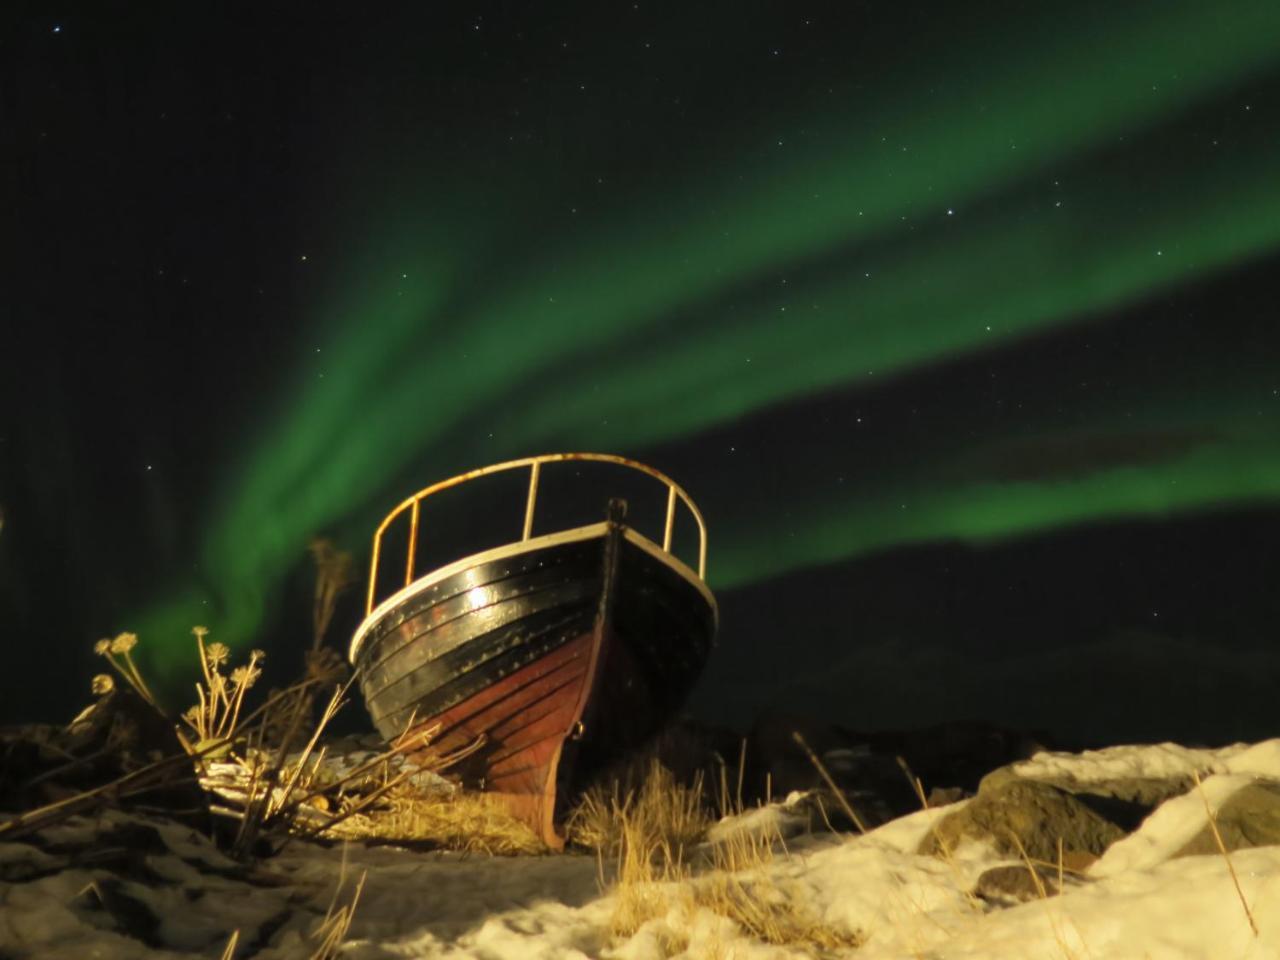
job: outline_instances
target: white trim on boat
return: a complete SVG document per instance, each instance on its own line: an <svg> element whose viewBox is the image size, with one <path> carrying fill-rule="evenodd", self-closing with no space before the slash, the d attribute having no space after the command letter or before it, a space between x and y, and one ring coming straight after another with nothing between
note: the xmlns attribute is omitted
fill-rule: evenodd
<svg viewBox="0 0 1280 960"><path fill-rule="evenodd" d="M605 536L608 525L605 521L586 526L562 531L508 544L462 558L423 576L388 597L375 607L358 627L350 644L348 658L353 665L362 642L374 625L389 612L417 594L444 580L472 567L555 546ZM623 533L628 540L674 570L698 589L711 606L713 612L718 622L718 608L713 595L707 586L688 565L628 526Z"/></svg>

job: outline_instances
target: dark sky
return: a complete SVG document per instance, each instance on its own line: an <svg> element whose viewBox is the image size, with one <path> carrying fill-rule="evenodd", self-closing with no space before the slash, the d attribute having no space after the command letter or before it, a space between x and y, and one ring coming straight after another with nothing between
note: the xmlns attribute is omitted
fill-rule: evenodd
<svg viewBox="0 0 1280 960"><path fill-rule="evenodd" d="M0 313L0 639L10 656L0 719L62 719L86 699L98 636L136 629L153 671L185 690L193 623L240 648L264 645L284 665L307 640L310 536L328 534L365 564L372 527L407 492L471 466L547 450L598 449L638 457L676 477L701 505L710 529L709 580L721 603L721 642L690 708L704 719L743 725L764 708L799 710L862 729L977 718L1087 739L1258 737L1275 733L1280 651L1280 342L1275 317L1280 270L1280 9L1242 0L1221 4L1081 4L1069 11L1020 3L440 4L351 6L22 4L0 18L0 203L7 250ZM351 598L338 619L344 631L359 617Z"/></svg>

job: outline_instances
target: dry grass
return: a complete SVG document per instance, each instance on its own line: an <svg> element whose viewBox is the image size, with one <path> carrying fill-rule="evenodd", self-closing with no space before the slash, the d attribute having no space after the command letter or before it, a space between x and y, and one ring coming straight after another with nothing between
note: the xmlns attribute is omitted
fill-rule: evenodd
<svg viewBox="0 0 1280 960"><path fill-rule="evenodd" d="M690 787L677 783L672 774L655 759L651 759L638 789L614 783L608 788L598 785L587 791L568 819L567 828L570 841L606 854L621 856L625 844L642 840L670 853L670 859L683 860L684 851L704 838L712 822L703 804L703 784L700 776Z"/></svg>
<svg viewBox="0 0 1280 960"><path fill-rule="evenodd" d="M781 851L784 857L789 856L782 838L774 827L762 832L736 831L711 849L713 871L693 880L693 904L731 920L749 936L770 944L822 950L850 949L861 945L865 938L859 933L849 933L822 922L806 902L808 893L799 885L779 881L770 870Z"/></svg>
<svg viewBox="0 0 1280 960"><path fill-rule="evenodd" d="M701 777L690 788L676 782L671 772L651 757L639 788L616 782L607 787L598 784L586 792L566 824L569 841L598 851L602 865L607 859L617 864L614 882L616 901L610 928L615 937L627 936L648 920L666 912L669 896L665 886L688 878L687 851L705 837L711 821L704 807Z"/></svg>
<svg viewBox="0 0 1280 960"><path fill-rule="evenodd" d="M286 836L294 830L300 811L313 794L312 786L323 758L323 751L316 754L317 745L325 727L344 704L349 682L336 689L297 759L289 760L290 749L303 728L304 715L311 711L307 698L297 696L287 700L289 715L285 734L273 751L264 750L264 741L270 726L269 714L264 715L262 724L248 738L251 743L256 742L256 752L246 751L244 755L270 758L246 763L249 775L244 806L240 816L240 823L231 850L232 857L248 857L262 835L276 833Z"/></svg>
<svg viewBox="0 0 1280 960"><path fill-rule="evenodd" d="M578 841L617 854L617 871L613 887L615 904L609 927L615 940L631 936L645 924L675 911L687 915L703 909L731 921L745 935L767 943L820 951L858 946L863 939L822 923L805 902L805 891L780 884L770 870L779 849L786 850L776 832L737 831L705 852L708 861L700 872L694 870L690 849L705 836L709 821L702 804L701 783L690 789L675 783L669 772L654 762L641 789L623 795L588 794L573 821ZM674 936L667 952L684 950L680 936Z"/></svg>
<svg viewBox="0 0 1280 960"><path fill-rule="evenodd" d="M804 891L797 889L788 889L766 876L745 880L732 873L715 873L693 886L693 904L732 921L750 937L774 945L830 951L856 948L866 941L860 932L849 933L821 921L804 901Z"/></svg>
<svg viewBox="0 0 1280 960"><path fill-rule="evenodd" d="M671 886L689 878L688 851L705 837L712 820L704 807L701 777L690 787L677 783L669 770L651 757L638 786L615 782L608 787L598 785L587 792L568 819L567 830L570 841L597 850L602 866L607 859L617 865L614 878L615 908L610 925L614 938L628 936L646 922L665 913L671 907Z"/></svg>
<svg viewBox="0 0 1280 960"><path fill-rule="evenodd" d="M346 873L345 848L344 858L337 885L325 916L310 937L315 946L308 960L336 960L349 931L367 876L367 872L362 873L347 902L341 902Z"/></svg>
<svg viewBox="0 0 1280 960"><path fill-rule="evenodd" d="M773 840L750 834L739 834L712 853L717 866L696 876L686 863L673 863L651 854L657 849L639 837L625 849L615 887L615 907L609 927L615 939L629 937L650 921L661 918L675 911L686 916L702 909L732 922L745 936L770 944L815 951L850 949L861 945L865 938L860 932L850 933L824 922L807 903L807 891L800 885L781 882L768 870L775 858Z"/></svg>
<svg viewBox="0 0 1280 960"><path fill-rule="evenodd" d="M619 835L619 853L617 872L614 882L615 905L610 920L610 930L615 939L629 936L650 920L663 916L670 910L678 892L678 885L690 877L690 870L684 859L682 848L672 847L666 838L649 832L650 825L638 818L633 820L624 818Z"/></svg>
<svg viewBox="0 0 1280 960"><path fill-rule="evenodd" d="M402 781L381 795L378 802L324 829L320 834L326 837L366 842L375 841L410 846L500 855L534 854L546 852L546 847L527 824L514 818L496 799L487 794L458 792L450 796L426 791Z"/></svg>

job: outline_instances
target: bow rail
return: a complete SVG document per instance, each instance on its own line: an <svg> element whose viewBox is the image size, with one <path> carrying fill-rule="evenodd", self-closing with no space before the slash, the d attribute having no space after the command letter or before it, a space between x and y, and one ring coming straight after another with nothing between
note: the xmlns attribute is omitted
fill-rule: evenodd
<svg viewBox="0 0 1280 960"><path fill-rule="evenodd" d="M421 502L430 496L484 476L525 468L530 469L521 541L531 539L542 464L565 462L600 462L622 466L648 475L667 487L667 502L661 550L670 553L678 500L685 505L697 524L699 536L697 575L705 582L706 554L706 527L701 512L686 492L673 480L661 472L637 461L615 455L596 453L561 453L533 456L504 462L472 470L426 487L405 499L388 514L374 533L366 607L366 617L373 611L383 535L393 522L406 511L410 511L408 547L405 562L405 587L413 583Z"/></svg>

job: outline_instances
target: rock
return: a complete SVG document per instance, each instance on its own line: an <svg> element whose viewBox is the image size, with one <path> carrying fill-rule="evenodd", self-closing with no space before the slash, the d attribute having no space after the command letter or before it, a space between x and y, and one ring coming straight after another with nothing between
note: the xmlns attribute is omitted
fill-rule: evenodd
<svg viewBox="0 0 1280 960"><path fill-rule="evenodd" d="M1049 736L1002 728L987 723L959 721L906 731L885 731L857 734L877 754L902 757L913 773L929 788L959 788L971 793L975 791L982 777L1012 762L1028 758L1050 746Z"/></svg>
<svg viewBox="0 0 1280 960"><path fill-rule="evenodd" d="M760 718L748 738L747 765L747 803L797 793L823 793L823 808L837 830L854 827L827 779L828 776L864 825L870 828L920 808L920 800L895 755L877 754L866 744L842 729L798 716L778 714ZM795 740L798 733L804 745Z"/></svg>
<svg viewBox="0 0 1280 960"><path fill-rule="evenodd" d="M700 722L688 717L681 717L668 724L651 743L646 752L671 772L677 782L689 787L700 776L708 795L718 793L721 771L725 771L731 788L735 788L742 741L741 735L730 729Z"/></svg>
<svg viewBox="0 0 1280 960"><path fill-rule="evenodd" d="M929 806L946 804L971 795L984 775L1046 748L1048 738L977 722L951 722L912 730L863 732L849 730L799 715L777 713L759 717L749 736L747 781L757 798L767 793L766 782L775 797L798 791L830 789L819 771L793 737L798 732L867 825L872 826L919 809L921 804L914 779L927 795L933 793Z"/></svg>
<svg viewBox="0 0 1280 960"><path fill-rule="evenodd" d="M825 832L858 833L862 827L871 829L891 819L869 801L870 797L842 791L844 802L828 788L820 788L801 793L793 793L785 800L785 806L794 813L805 816L807 821L807 832ZM857 821L850 817L845 804L857 815Z"/></svg>
<svg viewBox="0 0 1280 960"><path fill-rule="evenodd" d="M812 718L788 713L768 713L758 717L747 737L746 762L746 789L751 798L786 796L794 792L806 792L824 785L820 774L793 738L798 732L817 756L836 750L859 750L869 752L865 744L860 745L837 728ZM736 766L737 756L730 760L731 767Z"/></svg>
<svg viewBox="0 0 1280 960"><path fill-rule="evenodd" d="M749 808L738 814L725 817L710 827L705 838L711 845L720 845L743 838L770 843L828 828L818 822L819 813L809 794L792 794L785 801L764 806Z"/></svg>
<svg viewBox="0 0 1280 960"><path fill-rule="evenodd" d="M972 891L973 895L996 905L1008 906L1059 895L1063 888L1082 883L1077 875L1064 871L1062 875L1062 887L1059 886L1059 873L1056 867L1037 865L1005 865L989 869L980 875Z"/></svg>
<svg viewBox="0 0 1280 960"><path fill-rule="evenodd" d="M97 754L107 750L115 752L122 764L135 766L186 753L175 733L175 724L152 703L145 700L131 688L119 684L75 718L66 729L63 744L71 755Z"/></svg>
<svg viewBox="0 0 1280 960"><path fill-rule="evenodd" d="M1004 788L1013 783L1034 782L1045 784L1070 793L1105 819L1129 832L1135 830L1159 806L1169 800L1187 793L1193 786L1191 773L1171 773L1167 776L1117 776L1095 779L1081 779L1068 772L1051 773L1044 770L1052 756L1027 764L1011 764L992 771L983 778L979 787L979 794Z"/></svg>
<svg viewBox="0 0 1280 960"><path fill-rule="evenodd" d="M896 758L873 754L864 750L858 752L842 750L826 752L820 759L862 824L869 829L921 808L921 802ZM828 816L839 829L848 829L837 822L849 819L844 805L828 785L817 791L827 807Z"/></svg>
<svg viewBox="0 0 1280 960"><path fill-rule="evenodd" d="M1224 845L1227 851L1280 844L1280 783L1273 781L1259 781L1235 792L1216 812L1216 823ZM1177 857L1219 853L1219 847L1210 827L1206 825L1200 832L1173 856Z"/></svg>
<svg viewBox="0 0 1280 960"><path fill-rule="evenodd" d="M931 809L952 804L968 798L973 795L959 787L934 787L927 796L927 806Z"/></svg>
<svg viewBox="0 0 1280 960"><path fill-rule="evenodd" d="M1028 777L1018 772L1016 763L995 770L983 777L978 792L998 788L1010 782L1032 779L1078 795L1086 794L1095 797L1113 799L1148 812L1167 800L1185 793L1194 785L1190 775L1165 778L1139 777L1084 781L1068 776L1044 776Z"/></svg>
<svg viewBox="0 0 1280 960"><path fill-rule="evenodd" d="M288 874L262 865L243 865L226 858L204 834L150 813L107 808L39 829L19 843L0 842L0 917L0 955L31 957L230 956L225 947L234 930L241 948L234 956L321 956L314 946L291 953L268 951L288 921L301 930L318 927L324 907L308 905L316 891L297 888Z"/></svg>
<svg viewBox="0 0 1280 960"><path fill-rule="evenodd" d="M0 733L0 808L12 811L32 810L56 801L68 801L89 791L115 784L128 775L142 774L123 787L75 801L74 810L84 810L107 804L123 808L146 807L165 810L166 815L206 831L211 828L207 800L172 723L159 709L126 686L118 686L105 694L64 728L44 727L20 728ZM170 761L154 768L158 761Z"/></svg>
<svg viewBox="0 0 1280 960"><path fill-rule="evenodd" d="M1030 781L1016 780L994 788L981 790L977 796L962 808L944 817L920 845L920 853L945 856L966 839L989 840L999 855L1014 858L1024 856L1046 862L1056 862L1058 855L1059 838L1065 855L1087 854L1099 857L1110 844L1125 836L1122 829L1096 812L1076 797L1051 785Z"/></svg>

